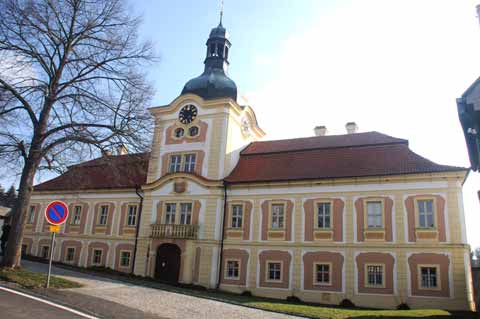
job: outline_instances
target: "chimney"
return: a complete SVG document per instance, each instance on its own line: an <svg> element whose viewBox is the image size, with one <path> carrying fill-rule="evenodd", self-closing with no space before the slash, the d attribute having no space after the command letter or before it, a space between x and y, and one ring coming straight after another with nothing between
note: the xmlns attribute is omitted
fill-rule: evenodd
<svg viewBox="0 0 480 319"><path fill-rule="evenodd" d="M356 123L354 122L350 122L346 123L345 127L347 131L347 134L353 134L358 132L358 127Z"/></svg>
<svg viewBox="0 0 480 319"><path fill-rule="evenodd" d="M117 154L120 155L124 155L128 154L128 150L126 146L124 144L120 144L117 148Z"/></svg>
<svg viewBox="0 0 480 319"><path fill-rule="evenodd" d="M476 6L477 17L479 20L480 23L480 4Z"/></svg>
<svg viewBox="0 0 480 319"><path fill-rule="evenodd" d="M110 156L112 155L112 151L110 150L105 149L100 152L102 152L102 156L105 157Z"/></svg>
<svg viewBox="0 0 480 319"><path fill-rule="evenodd" d="M326 126L321 125L323 126L316 126L314 129L315 136L323 136L327 135L328 131L326 127Z"/></svg>

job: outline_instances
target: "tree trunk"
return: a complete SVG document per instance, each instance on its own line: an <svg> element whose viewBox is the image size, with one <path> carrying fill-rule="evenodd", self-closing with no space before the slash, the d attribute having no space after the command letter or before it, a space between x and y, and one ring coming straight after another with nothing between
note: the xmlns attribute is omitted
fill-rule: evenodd
<svg viewBox="0 0 480 319"><path fill-rule="evenodd" d="M18 197L12 210L11 228L7 244L6 254L3 261L3 267L14 268L20 266L22 243L26 220L27 213L33 188L33 183L35 174L41 159L39 148L35 149L32 148L26 161L21 177L19 188Z"/></svg>

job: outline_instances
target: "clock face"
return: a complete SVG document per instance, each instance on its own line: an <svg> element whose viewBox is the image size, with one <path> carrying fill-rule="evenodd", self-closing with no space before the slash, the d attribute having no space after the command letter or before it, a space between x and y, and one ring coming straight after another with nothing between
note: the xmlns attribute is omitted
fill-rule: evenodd
<svg viewBox="0 0 480 319"><path fill-rule="evenodd" d="M183 124L187 124L192 122L196 117L198 112L196 107L193 105L190 104L185 106L180 110L179 115L179 121Z"/></svg>

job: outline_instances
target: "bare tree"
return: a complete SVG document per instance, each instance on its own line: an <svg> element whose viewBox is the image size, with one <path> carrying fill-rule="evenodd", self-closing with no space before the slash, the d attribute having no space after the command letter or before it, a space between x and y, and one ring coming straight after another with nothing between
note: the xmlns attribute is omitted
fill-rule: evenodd
<svg viewBox="0 0 480 319"><path fill-rule="evenodd" d="M70 164L99 153L103 149L110 149L122 143L137 152L147 148L150 140L151 121L145 107L150 100L152 91L142 70L146 64L155 60L151 44L138 39L139 18L131 16L124 0L1 0L0 8L0 162L3 167L22 167L17 201L13 208L12 230L9 237L4 266L14 267L19 265L27 209L32 192L35 173L42 169L55 169L60 171Z"/></svg>

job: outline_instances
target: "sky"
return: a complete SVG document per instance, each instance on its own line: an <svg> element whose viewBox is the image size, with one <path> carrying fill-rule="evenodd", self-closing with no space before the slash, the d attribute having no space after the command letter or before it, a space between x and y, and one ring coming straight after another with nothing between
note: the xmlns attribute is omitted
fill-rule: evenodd
<svg viewBox="0 0 480 319"><path fill-rule="evenodd" d="M360 1L294 0L225 0L223 24L231 35L230 76L255 110L259 124L267 133L266 139L294 138L313 135L313 128L318 125L326 125L330 134L343 134L345 122L356 121L361 131L379 131L396 137L408 139L411 150L440 164L468 167L469 161L462 131L458 119L455 101L480 74L480 28L475 8L479 0L423 1L364 0ZM205 45L210 29L218 24L220 0L137 1L132 9L144 16L141 36L154 42L161 58L160 63L151 69L150 76L156 87L154 105L166 105L178 96L187 80L202 73L206 49ZM464 186L464 204L466 213L467 237L472 247L480 247L480 208L477 192L480 188L480 174L471 172Z"/></svg>
<svg viewBox="0 0 480 319"><path fill-rule="evenodd" d="M475 8L480 0L421 0L361 0L352 1L330 0L225 0L223 24L231 35L230 67L229 74L255 111L259 124L267 133L266 139L296 138L313 135L313 128L318 125L326 125L330 134L343 134L345 122L356 121L361 131L377 131L408 140L413 151L438 163L466 167L470 166L455 102L480 74L480 28ZM156 92L152 106L167 105L179 95L185 83L202 72L206 49L205 44L210 30L218 24L220 0L130 0L130 11L144 16L140 32L142 38L153 42L161 60L149 68L149 77L154 85ZM471 172L464 186L464 199L468 239L472 247L480 247L480 208L477 192L480 188L480 174Z"/></svg>

